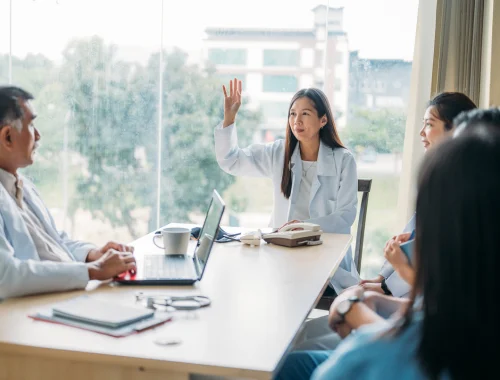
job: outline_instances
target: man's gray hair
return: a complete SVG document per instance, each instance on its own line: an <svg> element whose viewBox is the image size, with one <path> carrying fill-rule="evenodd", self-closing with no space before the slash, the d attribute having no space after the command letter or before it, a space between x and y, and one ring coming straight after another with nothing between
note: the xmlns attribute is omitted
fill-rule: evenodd
<svg viewBox="0 0 500 380"><path fill-rule="evenodd" d="M34 99L32 94L16 86L0 86L0 129L6 125L10 125L21 131L22 129L22 124L21 120L23 116L23 110L18 101L20 99L26 101Z"/></svg>

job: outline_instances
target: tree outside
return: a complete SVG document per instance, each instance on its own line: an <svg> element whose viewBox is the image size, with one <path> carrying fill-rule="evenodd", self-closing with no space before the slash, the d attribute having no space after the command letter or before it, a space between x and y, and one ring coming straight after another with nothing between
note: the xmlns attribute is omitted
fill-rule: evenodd
<svg viewBox="0 0 500 380"><path fill-rule="evenodd" d="M400 154L403 149L406 117L403 111L386 109L381 110L359 109L354 109L343 137L346 143L353 152L359 151L369 146L373 148L378 153L391 153Z"/></svg>
<svg viewBox="0 0 500 380"><path fill-rule="evenodd" d="M146 64L119 60L116 46L105 43L101 37L70 40L64 50L62 63L58 64L40 55L17 59L13 61L15 83L34 93L39 117L37 125L42 135L42 146L36 163L24 172L35 180L48 205L62 205L64 182L67 182L68 216L75 223L74 217L79 210L87 210L96 218L117 227L125 226L133 239L147 232L138 227L138 219L146 217L149 231L156 227L159 98L158 97L160 60L159 53L152 54ZM236 179L221 171L215 160L213 129L223 116L222 95L219 78L213 68L205 70L187 63L187 54L178 49L163 54L162 130L161 141L160 212L162 225L174 221L190 222L192 213L204 213L210 193L215 188L222 194ZM242 145L250 142L254 127L258 124L259 114L245 108L244 103L239 115L239 135ZM244 200L238 200L238 208L245 204Z"/></svg>

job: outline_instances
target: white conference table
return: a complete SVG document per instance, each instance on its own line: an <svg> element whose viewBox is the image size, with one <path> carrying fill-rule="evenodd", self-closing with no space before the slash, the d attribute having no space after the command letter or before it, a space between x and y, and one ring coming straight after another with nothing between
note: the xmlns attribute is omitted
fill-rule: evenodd
<svg viewBox="0 0 500 380"><path fill-rule="evenodd" d="M237 378L269 379L291 346L304 321L316 303L349 247L352 235L322 234L323 245L294 248L287 248L265 243L255 248L235 242L214 245L203 279L193 286L159 287L121 286L107 283L91 282L86 290L11 299L0 303L0 380L9 379L59 379L86 380L95 379L118 380L188 379L190 374L203 374ZM155 328L127 337L115 338L70 327L32 320L27 315L45 306L86 293L111 303L136 304L135 295L139 291L177 295L200 294L210 297L212 304L208 307L193 312L179 311L173 313L173 320ZM139 266L142 262L143 253L162 253L152 242L152 233L133 242ZM159 338L178 339L181 343L176 345L160 346L153 342ZM195 246L191 241L190 250Z"/></svg>

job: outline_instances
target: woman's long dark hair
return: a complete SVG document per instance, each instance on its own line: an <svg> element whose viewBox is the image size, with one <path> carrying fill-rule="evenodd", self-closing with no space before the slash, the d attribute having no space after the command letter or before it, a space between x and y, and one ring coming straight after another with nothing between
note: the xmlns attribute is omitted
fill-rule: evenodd
<svg viewBox="0 0 500 380"><path fill-rule="evenodd" d="M293 97L289 105L288 116L290 115L290 110L295 101L304 97L308 98L313 104L317 112L319 118L326 115L327 123L319 130L319 137L321 141L333 149L339 147L344 148L336 128L329 102L326 96L321 90L314 88L306 88L298 91ZM292 174L290 165L291 158L298 141L293 134L288 119L287 122L285 144L285 153L281 186L281 191L287 200L290 196L292 184Z"/></svg>
<svg viewBox="0 0 500 380"><path fill-rule="evenodd" d="M443 143L440 148L428 152L421 168L418 181L418 195L416 209L416 233L415 256L416 277L410 304L403 317L401 327L395 329L398 334L404 331L412 319L413 304L417 295L422 295L424 316L417 356L426 375L435 380L447 373L452 379L485 378L487 373L498 373L498 343L500 339L500 327L498 313L500 286L498 275L500 268L499 236L500 232L500 128L489 125L466 129L456 138Z"/></svg>
<svg viewBox="0 0 500 380"><path fill-rule="evenodd" d="M462 112L477 108L474 102L465 94L458 92L444 92L437 95L428 103L427 107L434 107L435 112L434 116L445 123L445 130L451 130L453 127L453 120Z"/></svg>

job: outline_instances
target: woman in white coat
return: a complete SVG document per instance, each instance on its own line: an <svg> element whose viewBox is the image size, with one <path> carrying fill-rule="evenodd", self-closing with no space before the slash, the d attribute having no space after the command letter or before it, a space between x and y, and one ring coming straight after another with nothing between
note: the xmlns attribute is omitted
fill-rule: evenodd
<svg viewBox="0 0 500 380"><path fill-rule="evenodd" d="M356 216L357 200L357 172L355 160L350 152L343 146L337 132L327 97L321 90L313 88L300 90L293 96L289 108L285 140L280 139L268 144L253 144L243 149L239 148L235 121L241 102L241 81L235 79L230 82L229 95L224 85L224 121L215 128L215 147L217 160L221 168L227 173L238 176L268 177L272 179L274 187L274 205L270 224L274 228L301 221L319 224L324 232L337 233L349 233ZM332 284L337 293L347 287L358 283L359 278L349 249L332 280Z"/></svg>

